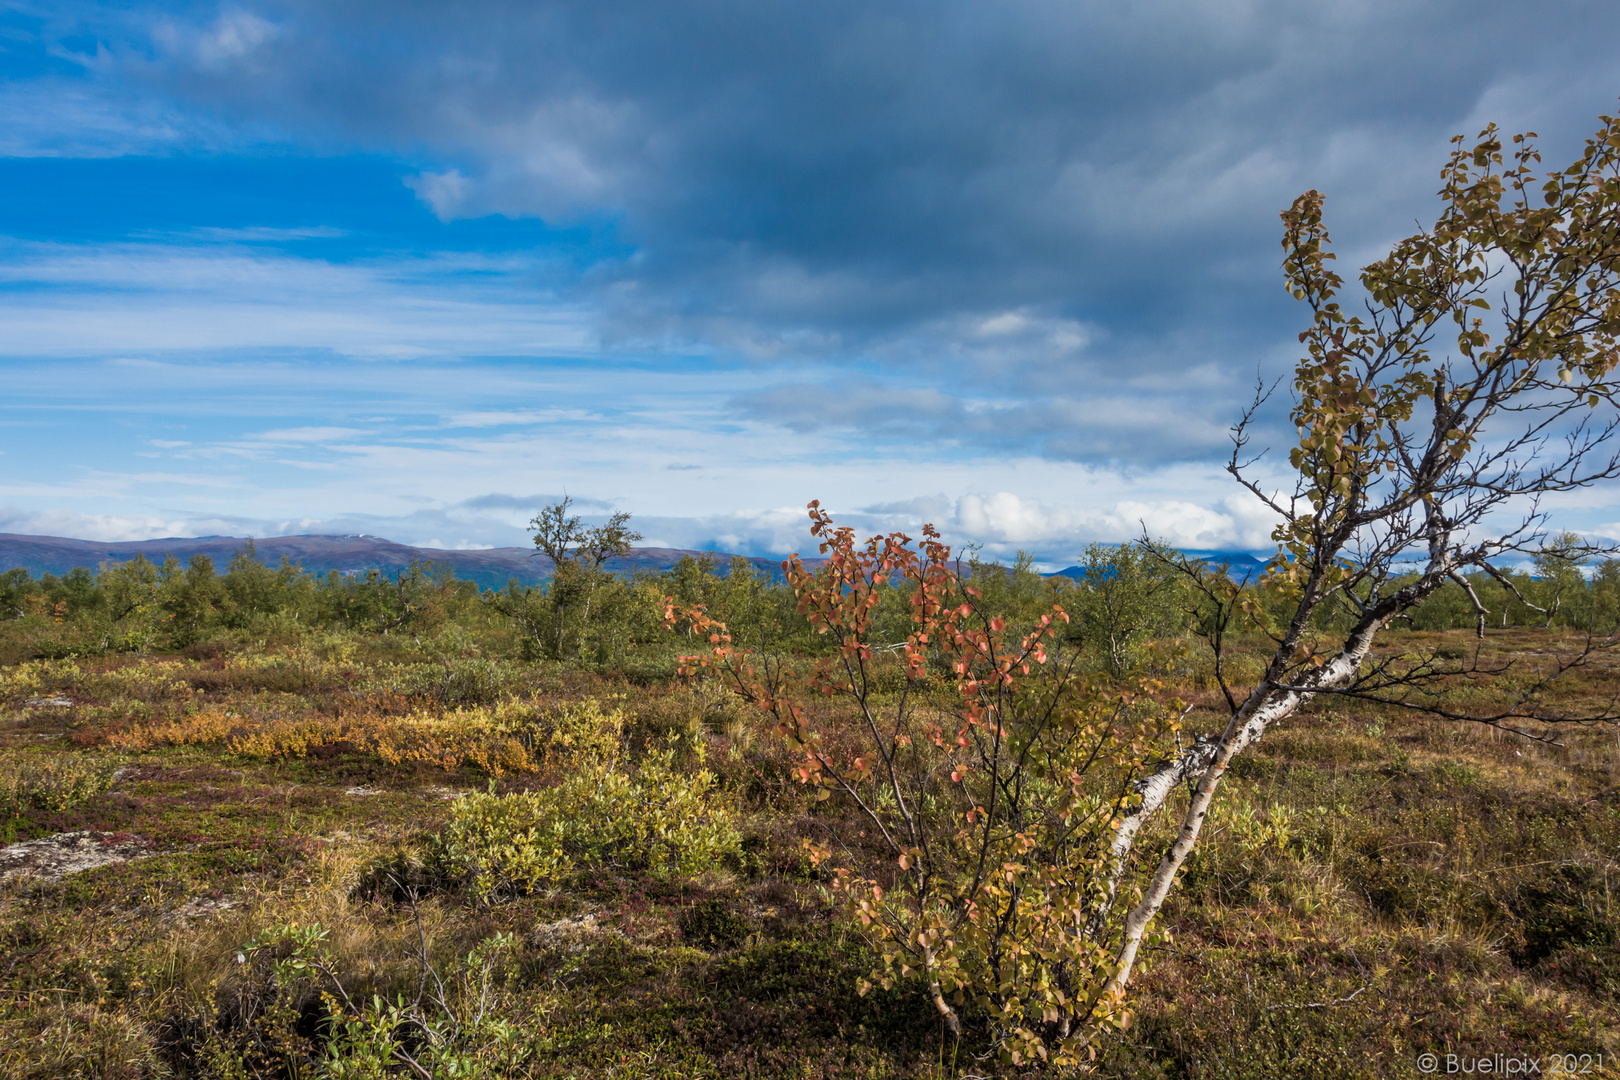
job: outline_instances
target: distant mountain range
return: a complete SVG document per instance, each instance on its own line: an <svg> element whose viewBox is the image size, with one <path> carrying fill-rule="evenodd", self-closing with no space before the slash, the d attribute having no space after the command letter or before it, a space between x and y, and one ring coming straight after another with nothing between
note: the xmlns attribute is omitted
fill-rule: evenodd
<svg viewBox="0 0 1620 1080"><path fill-rule="evenodd" d="M364 572L373 568L391 576L409 567L413 560L448 564L457 577L475 582L482 588L503 588L511 577L523 584L536 584L552 576L552 560L531 548L513 547L476 550L449 550L408 546L372 536L303 535L253 539L258 559L273 566L284 559L313 574ZM47 573L61 575L79 566L94 569L104 562L126 562L141 554L158 563L170 555L185 563L195 554L207 555L222 574L233 555L248 544L247 538L215 536L120 542L97 542L70 538L0 533L0 571L21 566L37 576ZM666 571L687 555L697 557L709 553L676 549L651 547L635 549L629 556L609 560L606 568L621 573ZM749 564L779 579L780 559L748 558ZM724 566L733 555L714 553Z"/></svg>
<svg viewBox="0 0 1620 1080"><path fill-rule="evenodd" d="M512 577L529 586L551 578L552 560L530 548L514 547L473 550L451 550L409 546L373 536L302 535L253 539L258 559L272 566L285 559L312 574L363 572L372 568L392 577L416 560L447 564L458 578L473 581L483 588L503 588ZM207 555L221 573L235 553L249 544L248 538L215 536L120 542L97 542L70 538L0 533L0 571L21 566L37 576L47 573L61 575L77 567L94 569L104 562L126 562L141 554L158 563L171 555L183 563L196 554ZM734 555L657 547L635 548L629 556L608 560L607 568L618 573L661 572L670 569L684 556L715 555L725 566ZM1235 577L1262 569L1264 562L1241 550L1187 552L1212 564L1226 563ZM781 560L749 556L748 563L779 581L781 577ZM1083 567L1071 566L1048 575L1081 580L1086 576ZM808 557L804 562L813 568L824 560Z"/></svg>
<svg viewBox="0 0 1620 1080"><path fill-rule="evenodd" d="M1235 579L1241 579L1247 575L1258 576L1266 564L1265 560L1256 558L1252 553L1243 551L1186 551L1185 554L1216 567L1224 565L1228 568L1228 574ZM1087 576L1084 568L1077 565L1068 567L1044 576L1051 577L1061 576L1081 581Z"/></svg>

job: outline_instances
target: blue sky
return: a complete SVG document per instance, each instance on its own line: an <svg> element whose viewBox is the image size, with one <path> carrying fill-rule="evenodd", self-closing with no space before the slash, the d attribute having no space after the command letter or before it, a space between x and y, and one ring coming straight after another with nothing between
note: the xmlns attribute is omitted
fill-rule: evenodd
<svg viewBox="0 0 1620 1080"><path fill-rule="evenodd" d="M1359 265L1430 214L1448 138L1491 122L1540 132L1549 165L1570 157L1620 91L1620 6L1596 2L1095 2L687 3L0 3L0 530L126 540L163 535L361 532L443 547L519 544L537 506L568 492L589 512L630 511L651 543L772 554L804 547L803 504L813 497L869 529L936 521L951 539L1065 565L1085 543L1151 532L1192 548L1262 548L1271 523L1222 471L1227 434L1257 379L1287 372L1304 318L1280 288L1277 212L1306 187L1324 190L1342 264ZM1554 507L1555 525L1620 536L1620 490L1584 491Z"/></svg>

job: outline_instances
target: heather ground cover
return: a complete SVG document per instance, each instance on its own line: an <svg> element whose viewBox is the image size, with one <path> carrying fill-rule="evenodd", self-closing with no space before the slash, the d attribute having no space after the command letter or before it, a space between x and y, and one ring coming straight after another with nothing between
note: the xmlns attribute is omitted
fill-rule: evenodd
<svg viewBox="0 0 1620 1080"><path fill-rule="evenodd" d="M467 594L415 627L217 620L141 648L54 649L90 635L47 612L4 624L13 656L0 673L0 826L9 845L74 834L113 852L106 863L59 877L27 855L0 884L0 1073L10 1076L966 1077L1031 1073L995 1057L988 1020L967 1008L963 1039L949 1038L920 981L858 992L878 958L810 852L833 836L859 838L859 817L799 781L794 754L770 724L712 683L677 678L675 658L693 645L660 626L547 657L511 610ZM1563 730L1559 746L1383 707L1319 700L1240 760L1132 992L1133 1021L1098 1044L1097 1074L1112 1077L1418 1076L1418 1055L1589 1056L1611 1072L1620 1046L1620 875L1620 743L1612 726ZM1482 647L1466 628L1397 630L1382 647L1528 664L1586 641L1579 626L1492 628ZM690 580L720 609L725 589L746 589L762 648L807 667L817 647L761 584L730 583L710 570ZM1206 660L1168 635L1154 655L1167 688L1194 706L1185 728L1204 731L1221 705ZM1557 683L1563 704L1601 707L1620 687L1608 656ZM984 584L1012 614L1072 587L984 570ZM1512 691L1519 676L1453 679L1447 700L1481 705ZM833 733L855 720L828 698L814 719ZM1239 643L1226 665L1238 674L1262 652ZM1111 653L1076 644L1105 673ZM924 688L949 707L945 684Z"/></svg>

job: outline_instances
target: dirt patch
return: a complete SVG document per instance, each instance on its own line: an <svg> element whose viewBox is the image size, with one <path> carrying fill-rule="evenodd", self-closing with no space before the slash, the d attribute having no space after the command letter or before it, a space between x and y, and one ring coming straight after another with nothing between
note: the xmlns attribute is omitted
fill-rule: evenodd
<svg viewBox="0 0 1620 1080"><path fill-rule="evenodd" d="M140 857L148 853L149 845L146 840L129 834L79 831L64 833L12 845L0 850L0 880L20 875L26 875L49 881L87 870Z"/></svg>

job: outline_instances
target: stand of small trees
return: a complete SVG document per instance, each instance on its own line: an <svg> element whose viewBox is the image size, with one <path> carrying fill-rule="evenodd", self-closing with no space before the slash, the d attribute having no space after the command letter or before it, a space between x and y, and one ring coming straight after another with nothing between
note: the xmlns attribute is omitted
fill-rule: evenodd
<svg viewBox="0 0 1620 1080"><path fill-rule="evenodd" d="M408 639L454 627L474 629L492 620L515 633L520 657L558 660L558 623L565 620L562 656L572 663L609 668L637 663L637 655L662 656L681 643L662 629L665 597L724 621L739 646L755 650L814 654L826 644L810 630L791 588L740 558L724 562L714 555L685 556L664 574L625 575L603 572L597 580L588 624L579 608L556 608L548 588L518 586L484 592L438 565L418 564L392 576L379 571L313 576L294 564L265 565L248 540L220 574L206 556L155 563L143 558L37 577L18 567L0 574L0 633L20 642L6 653L14 658L129 651L176 651L228 634L262 636L334 631ZM1059 630L1065 645L1079 651L1082 668L1124 672L1154 644L1199 631L1201 614L1170 567L1177 555L1158 545L1163 560L1130 545L1092 544L1078 556L1084 574L1077 580L1042 576L1025 555L1009 566L973 559L957 568L988 611L1026 628L1057 603L1071 616ZM1465 575L1466 582L1488 610L1487 629L1564 628L1604 636L1620 631L1620 561L1592 556L1567 536L1523 566ZM1475 630L1480 619L1465 588L1448 581L1400 625L1420 631ZM874 632L881 644L895 649L909 634L909 593L900 581L882 585ZM1328 605L1313 614L1312 628L1322 632L1349 628L1350 611ZM1249 581L1236 592L1276 617L1276 599Z"/></svg>
<svg viewBox="0 0 1620 1080"><path fill-rule="evenodd" d="M14 569L0 576L0 624L10 623L13 632L33 630L31 654L40 656L181 650L217 635L233 633L277 634L336 629L366 634L421 636L464 614L480 595L474 583L458 581L444 565L415 562L392 577L377 570L316 577L285 561L275 568L263 564L249 539L220 575L207 555L196 555L183 564L172 556L157 564L140 555L128 561L103 563L96 573L84 568L34 579L26 570Z"/></svg>

